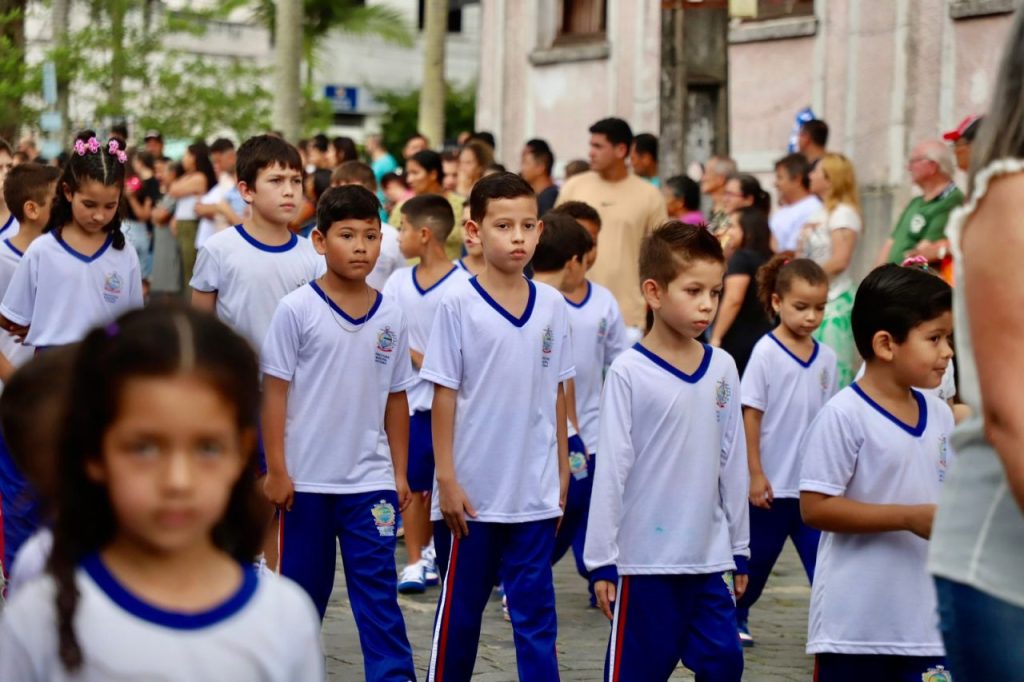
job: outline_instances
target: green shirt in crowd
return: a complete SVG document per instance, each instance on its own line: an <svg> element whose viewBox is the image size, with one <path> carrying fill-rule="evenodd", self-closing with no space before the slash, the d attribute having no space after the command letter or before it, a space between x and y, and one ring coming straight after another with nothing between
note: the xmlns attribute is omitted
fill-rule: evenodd
<svg viewBox="0 0 1024 682"><path fill-rule="evenodd" d="M887 259L891 262L899 264L904 260L906 252L911 250L921 241L937 242L945 239L945 229L952 210L962 204L965 195L951 182L946 189L936 197L927 201L921 196L915 197L901 215L892 234L893 244Z"/></svg>

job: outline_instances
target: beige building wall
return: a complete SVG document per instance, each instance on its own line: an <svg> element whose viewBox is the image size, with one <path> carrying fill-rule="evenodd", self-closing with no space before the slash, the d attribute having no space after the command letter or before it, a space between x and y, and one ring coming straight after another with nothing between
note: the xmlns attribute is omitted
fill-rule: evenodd
<svg viewBox="0 0 1024 682"><path fill-rule="evenodd" d="M730 34L729 62L730 150L743 170L757 174L770 186L774 160L784 154L796 113L808 105L831 125L830 147L851 157L857 169L865 212L865 232L857 256L857 271L865 271L912 192L905 166L909 151L917 141L940 136L967 115L985 111L1014 7L1022 0L815 0L815 16L759 22L734 21ZM560 167L571 158L586 158L588 125L599 118L614 115L628 119L635 132L658 131L660 0L607 0L607 34L605 43L571 47L553 46L559 3L554 0L482 0L481 69L477 125L496 132L502 163L517 169L520 144L532 136L545 137L554 148Z"/></svg>

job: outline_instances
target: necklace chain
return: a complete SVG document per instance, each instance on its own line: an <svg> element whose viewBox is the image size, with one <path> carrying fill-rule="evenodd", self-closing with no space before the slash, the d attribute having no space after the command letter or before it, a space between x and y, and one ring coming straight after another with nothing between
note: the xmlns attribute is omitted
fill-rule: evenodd
<svg viewBox="0 0 1024 682"><path fill-rule="evenodd" d="M339 328L345 332L351 334L359 332L365 325L368 320L371 304L371 289L368 285L366 288L366 311L362 317L362 321L352 329L350 329L338 319L338 315L332 304L332 300L325 290L324 292L327 299L325 302L328 307L332 319Z"/></svg>

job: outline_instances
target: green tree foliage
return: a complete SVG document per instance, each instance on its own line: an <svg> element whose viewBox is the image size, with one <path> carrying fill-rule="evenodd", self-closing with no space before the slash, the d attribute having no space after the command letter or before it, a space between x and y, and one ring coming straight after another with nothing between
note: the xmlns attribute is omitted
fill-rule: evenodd
<svg viewBox="0 0 1024 682"><path fill-rule="evenodd" d="M16 136L21 119L26 116L34 116L34 112L26 101L29 95L37 94L41 88L41 71L37 68L31 68L25 61L24 23L26 4L25 0L0 0L0 136L12 140Z"/></svg>
<svg viewBox="0 0 1024 682"><path fill-rule="evenodd" d="M419 90L409 91L374 91L374 98L387 107L388 111L382 119L383 139L386 148L394 154L400 152L406 139L416 132L419 102ZM445 140L454 140L461 131L473 131L475 122L475 102L476 85L472 84L460 89L449 84L446 89L445 106ZM440 148L443 141L430 140L433 147Z"/></svg>

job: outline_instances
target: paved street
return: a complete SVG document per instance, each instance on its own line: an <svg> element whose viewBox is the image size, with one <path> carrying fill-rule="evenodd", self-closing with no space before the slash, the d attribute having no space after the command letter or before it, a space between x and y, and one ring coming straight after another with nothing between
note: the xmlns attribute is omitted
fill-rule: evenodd
<svg viewBox="0 0 1024 682"><path fill-rule="evenodd" d="M809 589L795 553L788 547L752 616L751 627L758 646L747 650L745 679L759 682L808 681L812 674L812 659L803 653ZM588 608L585 585L576 574L570 557L555 568L559 624L558 648L563 681L600 681L609 626L603 615L595 609ZM361 657L356 629L353 622L339 562L335 589L325 620L324 631L329 680L353 682L363 679ZM510 624L503 620L499 600L493 599L485 616L474 680L485 682L510 682L516 680L515 657ZM432 587L424 596L400 597L421 680L424 679L438 589ZM693 676L680 666L672 680L692 680Z"/></svg>

